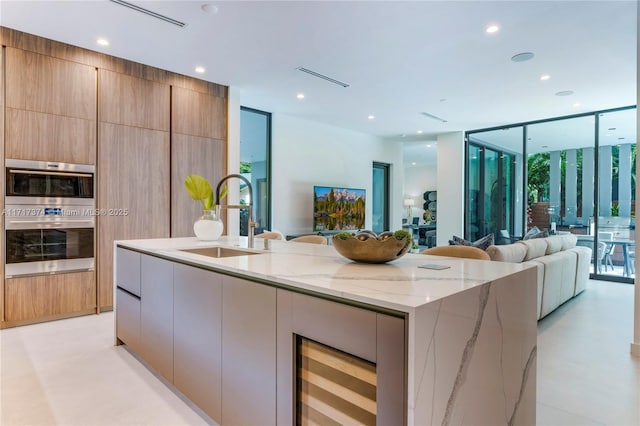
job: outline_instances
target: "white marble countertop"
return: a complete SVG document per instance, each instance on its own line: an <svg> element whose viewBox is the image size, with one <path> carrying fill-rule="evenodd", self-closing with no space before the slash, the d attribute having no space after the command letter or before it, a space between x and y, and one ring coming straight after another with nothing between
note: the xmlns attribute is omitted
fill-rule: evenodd
<svg viewBox="0 0 640 426"><path fill-rule="evenodd" d="M226 272L303 290L398 311L410 313L416 308L522 270L527 268L519 264L442 257L417 254L408 254L388 264L367 264L355 263L339 255L332 246L328 246L272 240L268 250L263 249L263 240L256 238L254 250L247 248L247 237L224 237L214 242L203 242L193 238L172 238L116 241L117 245L180 262L185 262L221 272ZM215 246L248 249L261 254L221 258L216 258L185 252L180 250ZM417 267L426 263L447 265L451 267L443 270L430 270Z"/></svg>

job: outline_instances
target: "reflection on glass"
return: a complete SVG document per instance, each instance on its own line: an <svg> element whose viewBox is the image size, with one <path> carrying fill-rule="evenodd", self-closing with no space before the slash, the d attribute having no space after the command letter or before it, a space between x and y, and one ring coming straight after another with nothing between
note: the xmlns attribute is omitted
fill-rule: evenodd
<svg viewBox="0 0 640 426"><path fill-rule="evenodd" d="M240 173L250 181L253 188L253 200L248 200L248 190L245 186L241 186L241 203L252 203L254 221L258 223L261 229L270 229L269 195L269 173L270 131L271 113L241 107L240 119L240 137L241 141L240 148ZM240 213L240 235L247 236L248 212L241 208Z"/></svg>
<svg viewBox="0 0 640 426"><path fill-rule="evenodd" d="M601 248L595 272L604 275L635 278L635 196L636 174L636 109L599 114L598 180L598 218L594 233Z"/></svg>
<svg viewBox="0 0 640 426"><path fill-rule="evenodd" d="M521 164L523 131L521 126L510 128L468 134L466 213L465 223L466 227L465 236L472 241L492 233L497 244L504 244L510 242L512 236L522 235L524 214L522 196L523 179L522 168L515 165Z"/></svg>

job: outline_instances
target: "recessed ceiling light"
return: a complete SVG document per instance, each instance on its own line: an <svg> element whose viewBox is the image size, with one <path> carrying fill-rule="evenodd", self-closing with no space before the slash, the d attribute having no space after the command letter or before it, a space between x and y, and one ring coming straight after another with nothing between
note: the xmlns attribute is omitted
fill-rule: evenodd
<svg viewBox="0 0 640 426"><path fill-rule="evenodd" d="M107 46L109 45L109 41L107 39L103 38L98 38L96 42L100 45L103 46Z"/></svg>
<svg viewBox="0 0 640 426"><path fill-rule="evenodd" d="M431 148L431 145L429 144L426 145L427 148Z"/></svg>
<svg viewBox="0 0 640 426"><path fill-rule="evenodd" d="M511 57L511 60L515 62L522 62L527 61L531 59L535 56L534 53L530 52L522 52Z"/></svg>
<svg viewBox="0 0 640 426"><path fill-rule="evenodd" d="M486 27L485 31L488 33L495 33L499 31L499 27L496 25L490 25Z"/></svg>
<svg viewBox="0 0 640 426"><path fill-rule="evenodd" d="M201 5L201 10L206 13L211 14L217 14L218 12L218 7L212 4L208 3Z"/></svg>
<svg viewBox="0 0 640 426"><path fill-rule="evenodd" d="M201 74L203 74L205 72L205 68L201 66L197 66L196 68L195 66L195 72Z"/></svg>
<svg viewBox="0 0 640 426"><path fill-rule="evenodd" d="M417 134L421 134L424 132L422 130L418 130L417 133Z"/></svg>
<svg viewBox="0 0 640 426"><path fill-rule="evenodd" d="M573 107L578 107L582 105L578 102L577 102L573 104Z"/></svg>
<svg viewBox="0 0 640 426"><path fill-rule="evenodd" d="M550 79L550 75L546 74L544 76L543 74L540 78L540 80L545 81Z"/></svg>
<svg viewBox="0 0 640 426"><path fill-rule="evenodd" d="M306 96L302 93L299 93L296 95L297 99L304 99L305 97Z"/></svg>
<svg viewBox="0 0 640 426"><path fill-rule="evenodd" d="M554 94L557 96L569 96L574 94L575 93L571 90L563 90L565 91L560 91Z"/></svg>
<svg viewBox="0 0 640 426"><path fill-rule="evenodd" d="M370 115L367 117L370 121L371 120L375 119L375 116L374 115Z"/></svg>
<svg viewBox="0 0 640 426"><path fill-rule="evenodd" d="M415 166L417 163L416 162L412 162L411 165Z"/></svg>

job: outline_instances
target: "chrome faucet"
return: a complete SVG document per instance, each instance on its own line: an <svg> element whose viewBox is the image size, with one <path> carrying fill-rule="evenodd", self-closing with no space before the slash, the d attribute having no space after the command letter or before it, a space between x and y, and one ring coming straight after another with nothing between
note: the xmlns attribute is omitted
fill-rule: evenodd
<svg viewBox="0 0 640 426"><path fill-rule="evenodd" d="M252 188L250 181L240 174L231 174L222 178L217 185L215 202L217 207L222 208L220 205L220 191L223 183L230 178L236 178L242 180L248 186L250 203L247 204L229 205L223 206L228 209L248 209L248 248L253 248L254 242L254 228L259 225L252 220L252 205L251 203L253 201Z"/></svg>

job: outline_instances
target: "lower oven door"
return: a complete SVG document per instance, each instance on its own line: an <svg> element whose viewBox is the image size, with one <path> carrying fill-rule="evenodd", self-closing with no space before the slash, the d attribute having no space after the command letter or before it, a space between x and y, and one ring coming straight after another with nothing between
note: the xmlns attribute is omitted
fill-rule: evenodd
<svg viewBox="0 0 640 426"><path fill-rule="evenodd" d="M87 270L92 270L94 266L94 228L78 228L74 227L44 228L35 227L26 229L6 229L6 253L5 276L10 277L28 275L34 275Z"/></svg>

